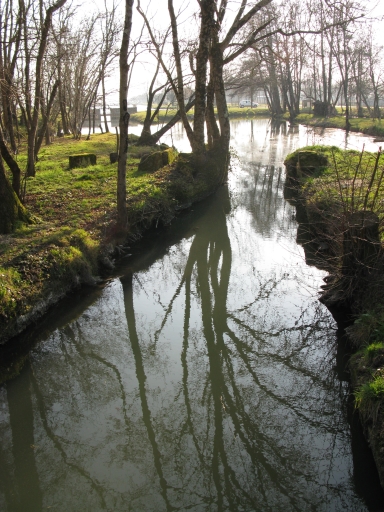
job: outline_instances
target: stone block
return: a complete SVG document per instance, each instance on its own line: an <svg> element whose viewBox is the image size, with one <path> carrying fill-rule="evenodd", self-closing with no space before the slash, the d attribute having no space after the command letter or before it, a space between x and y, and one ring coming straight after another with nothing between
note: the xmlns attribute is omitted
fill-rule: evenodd
<svg viewBox="0 0 384 512"><path fill-rule="evenodd" d="M88 153L90 154L85 154L73 155L69 156L69 168L71 169L81 167L87 167L91 165L96 165L96 155L94 154Z"/></svg>
<svg viewBox="0 0 384 512"><path fill-rule="evenodd" d="M154 173L159 169L174 162L177 156L177 151L171 148L169 148L163 151L157 151L150 154L142 157L138 167L139 172Z"/></svg>

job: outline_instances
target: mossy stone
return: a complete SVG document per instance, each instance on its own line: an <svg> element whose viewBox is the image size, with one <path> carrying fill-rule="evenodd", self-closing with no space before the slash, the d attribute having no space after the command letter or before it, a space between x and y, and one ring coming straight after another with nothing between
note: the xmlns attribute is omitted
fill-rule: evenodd
<svg viewBox="0 0 384 512"><path fill-rule="evenodd" d="M176 150L172 148L169 148L162 151L162 155L163 165L168 165L173 163L176 159L178 154Z"/></svg>
<svg viewBox="0 0 384 512"><path fill-rule="evenodd" d="M303 176L311 176L318 170L327 166L328 164L328 158L323 154L313 150L298 150L287 157L284 163L286 167L288 176L294 178L299 178Z"/></svg>
<svg viewBox="0 0 384 512"><path fill-rule="evenodd" d="M157 151L150 154L142 157L138 167L139 172L149 173L153 173L161 168L174 162L178 154L176 150L172 148L169 148L163 151Z"/></svg>
<svg viewBox="0 0 384 512"><path fill-rule="evenodd" d="M69 156L69 167L70 169L82 167L87 167L91 165L96 165L96 154L86 153L85 154L73 155Z"/></svg>

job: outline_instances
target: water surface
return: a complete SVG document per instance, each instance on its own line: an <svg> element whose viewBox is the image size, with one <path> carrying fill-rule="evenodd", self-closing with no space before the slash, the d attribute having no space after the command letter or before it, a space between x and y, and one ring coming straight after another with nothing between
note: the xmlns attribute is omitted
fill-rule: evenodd
<svg viewBox="0 0 384 512"><path fill-rule="evenodd" d="M302 248L296 244L295 210L283 199L284 173L282 162L288 152L322 138L322 143L345 144L342 131L316 133L301 127L271 124L268 120L232 122L234 157L228 186L177 219L169 229L158 230L118 266L116 275L108 284L59 308L49 321L51 330L36 334L36 342L19 377L0 387L0 509L6 511L227 511L377 511L382 499L375 473L371 473L370 452L352 451L352 435L347 413L348 387L340 360L334 320L317 299L324 272L306 265ZM182 150L188 146L179 127L169 136ZM363 141L357 137L351 141L357 148ZM363 479L362 474L368 475L369 487ZM367 147L373 139L364 137Z"/></svg>

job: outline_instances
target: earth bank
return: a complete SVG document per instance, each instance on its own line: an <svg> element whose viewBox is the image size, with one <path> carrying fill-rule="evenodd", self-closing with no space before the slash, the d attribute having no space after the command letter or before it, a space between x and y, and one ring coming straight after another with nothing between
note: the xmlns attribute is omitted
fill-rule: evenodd
<svg viewBox="0 0 384 512"><path fill-rule="evenodd" d="M328 272L320 299L329 309L340 326L344 327L351 355L349 361L351 384L355 399L355 405L374 456L382 487L384 488L384 255L381 237L383 220L382 183L384 164L380 154L376 155L345 151L332 147L309 147L297 151L286 158L285 163L287 171L285 196L296 205L298 223L298 242L304 246L307 263L323 268Z"/></svg>

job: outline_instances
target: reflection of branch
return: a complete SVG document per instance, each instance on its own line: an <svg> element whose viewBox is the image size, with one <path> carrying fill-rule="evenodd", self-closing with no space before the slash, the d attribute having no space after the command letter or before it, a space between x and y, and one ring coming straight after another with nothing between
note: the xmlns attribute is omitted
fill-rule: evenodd
<svg viewBox="0 0 384 512"><path fill-rule="evenodd" d="M311 379L312 383L320 384L321 387L325 388L326 384L322 379L315 374L305 369L305 366L297 367L290 360L312 345L311 335L317 330L321 322L321 318L311 324L303 324L285 328L273 332L265 331L256 331L239 319L232 315L228 315L229 318L240 327L247 331L256 340L260 342L265 339L265 336L272 337L278 337L284 334L295 332L302 334L300 345L296 349L292 349L290 353L286 356L281 356L277 353L259 354L259 357L267 357L284 364L289 368ZM246 346L247 350L253 350L253 347L249 346L243 339L241 343ZM307 334L303 335L303 330L307 330ZM330 353L333 349L332 344L329 349ZM300 316L301 319L304 315L304 311ZM294 323L297 324L298 320Z"/></svg>
<svg viewBox="0 0 384 512"><path fill-rule="evenodd" d="M127 413L127 405L126 394L124 389L123 382L120 372L116 366L95 353L91 352L86 353L79 347L73 332L72 331L70 337L73 344L76 348L79 355L82 358L86 361L88 357L95 360L110 369L114 373L119 384L120 389L123 408L123 414L126 426L128 431L130 427L128 418ZM82 338L82 333L81 329L79 325L77 325L79 337L80 342Z"/></svg>
<svg viewBox="0 0 384 512"><path fill-rule="evenodd" d="M230 355L224 342L220 347L224 359L226 360L232 386L233 393L236 403L234 403L231 395L223 377L222 378L222 392L225 398L226 410L230 416L236 431L252 461L255 469L261 464L262 466L276 486L286 495L286 485L281 477L280 473L268 461L262 449L256 449L255 442L257 440L264 442L271 450L275 458L279 460L281 466L285 471L286 457L280 451L278 447L271 444L272 439L268 439L257 427L257 423L251 420L248 413L245 411L242 396L235 383L235 373L231 361ZM308 475L303 472L295 471L291 468L297 476L305 476L308 480ZM291 496L290 501L294 505L295 498ZM264 480L260 477L260 486ZM263 492L264 498L266 499L265 493Z"/></svg>
<svg viewBox="0 0 384 512"><path fill-rule="evenodd" d="M256 331L241 320L232 314L228 313L228 317L235 323L249 332L255 340L261 341L267 336L270 338L282 336L280 335L293 332L299 332L307 328L315 330L319 326L320 320L312 324L303 324L299 326L287 327L274 331L264 331L260 330Z"/></svg>
<svg viewBox="0 0 384 512"><path fill-rule="evenodd" d="M241 308L239 308L235 311L239 312L243 312L249 309L257 303L258 301L268 299L272 293L283 280L286 276L284 273L279 280L275 279L271 279L263 284L260 288L256 297L251 303L247 304ZM269 284L269 288L267 288L268 286Z"/></svg>
<svg viewBox="0 0 384 512"><path fill-rule="evenodd" d="M93 479L88 472L74 463L69 461L65 451L58 439L60 439L53 432L49 426L45 410L44 398L39 388L38 383L32 371L31 373L31 381L36 395L37 403L42 423L47 435L51 440L56 449L58 450L62 457L64 463L69 467L73 469L88 481L99 497L103 509L107 511L107 506L103 496L103 486Z"/></svg>
<svg viewBox="0 0 384 512"><path fill-rule="evenodd" d="M283 405L286 406L286 401L273 392L264 385L262 385L256 373L253 369L247 357L242 348L242 344L235 334L228 328L227 334L231 339L235 345L237 349L239 355L241 359L244 363L248 371L257 385L264 391L266 395L270 397L274 400ZM312 420L302 413L292 404L290 404L291 409L299 418L304 420L312 426L317 427L318 423Z"/></svg>
<svg viewBox="0 0 384 512"><path fill-rule="evenodd" d="M181 355L181 363L183 370L183 392L187 413L186 426L188 427L188 431L192 437L201 466L207 466L204 460L204 458L199 446L197 437L195 433L192 418L192 411L189 397L188 386L188 373L187 356L189 333L189 325L191 306L191 302L190 298L191 292L191 281L190 276L186 279L185 302L185 308L184 325L183 329L184 333L183 338L183 347Z"/></svg>
<svg viewBox="0 0 384 512"><path fill-rule="evenodd" d="M244 409L243 400L235 382L235 374L232 364L231 355L227 346L224 341L222 332L217 336L220 341L218 343L217 352L221 354L224 361L226 361L233 393L237 403L235 405L225 381L222 369L222 362L220 365L221 371L220 376L222 393L225 397L226 409L230 416L237 432L245 447L255 467L261 463L273 481L275 481L280 490L284 490L284 485L280 485L280 483L277 472L268 462L261 450L256 451L255 444L249 440L261 439L268 445L283 466L285 462L285 457L281 454L277 447L272 446L266 436L261 433L257 426L250 418ZM241 416L241 421L237 418ZM238 340L239 344L242 343Z"/></svg>
<svg viewBox="0 0 384 512"><path fill-rule="evenodd" d="M164 327L170 314L171 314L174 302L179 295L182 287L185 281L185 273L171 300L166 310L166 312L161 324L160 328L155 332L154 339L154 345L156 346L157 343L162 330Z"/></svg>
<svg viewBox="0 0 384 512"><path fill-rule="evenodd" d="M191 279L192 271L198 257L200 251L199 236L197 235L194 239L192 243L186 265L184 271L183 276L168 306L160 327L155 333L155 345L159 338L161 332L164 327L169 316L171 314L174 302L179 295L182 288L187 279Z"/></svg>

